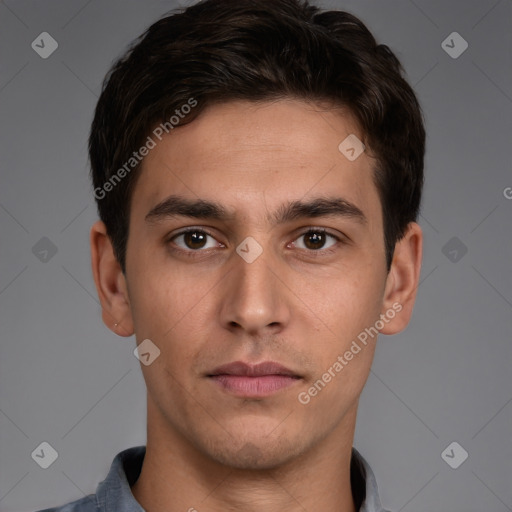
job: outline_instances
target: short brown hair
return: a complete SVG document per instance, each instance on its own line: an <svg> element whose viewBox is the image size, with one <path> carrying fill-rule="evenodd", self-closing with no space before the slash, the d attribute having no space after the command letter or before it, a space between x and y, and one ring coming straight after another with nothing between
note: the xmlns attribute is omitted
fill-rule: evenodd
<svg viewBox="0 0 512 512"><path fill-rule="evenodd" d="M425 147L425 132L420 105L412 89L403 76L403 67L388 46L377 43L363 22L350 13L339 11L322 11L305 0L205 0L179 12L167 15L149 27L114 65L105 78L101 95L97 104L89 138L91 173L100 218L106 225L116 256L124 273L131 198L140 163L130 159L159 122L169 131L175 126L169 120L179 114L179 125L191 122L209 105L236 100L262 101L289 98L326 102L348 108L358 121L364 137L363 142L376 158L374 178L382 204L387 267L390 268L396 242L402 237L408 224L418 218L421 198ZM181 108L193 103L195 108ZM130 160L133 170L125 165Z"/></svg>

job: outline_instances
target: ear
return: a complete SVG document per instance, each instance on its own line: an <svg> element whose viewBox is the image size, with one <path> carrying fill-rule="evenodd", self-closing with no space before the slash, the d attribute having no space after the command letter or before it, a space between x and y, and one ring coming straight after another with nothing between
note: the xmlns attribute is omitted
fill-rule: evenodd
<svg viewBox="0 0 512 512"><path fill-rule="evenodd" d="M97 291L101 304L103 321L108 328L120 336L128 337L134 334L133 322L125 277L114 254L113 247L107 232L105 224L98 220L91 228L90 235L92 270Z"/></svg>
<svg viewBox="0 0 512 512"><path fill-rule="evenodd" d="M420 226L412 221L408 226L405 235L396 245L390 270L387 277L381 315L385 315L384 327L379 331L383 334L395 334L403 330L409 323L412 313L421 271L423 236Z"/></svg>

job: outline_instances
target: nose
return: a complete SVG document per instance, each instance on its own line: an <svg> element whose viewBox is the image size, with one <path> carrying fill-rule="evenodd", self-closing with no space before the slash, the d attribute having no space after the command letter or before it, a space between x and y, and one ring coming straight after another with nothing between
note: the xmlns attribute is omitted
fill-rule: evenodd
<svg viewBox="0 0 512 512"><path fill-rule="evenodd" d="M234 260L232 269L225 277L225 282L221 284L224 290L223 299L220 316L223 327L231 331L239 330L251 335L256 335L280 332L289 323L290 311L287 295L287 289L282 279L278 263L265 256L265 250L262 255L250 264L237 254L233 255Z"/></svg>

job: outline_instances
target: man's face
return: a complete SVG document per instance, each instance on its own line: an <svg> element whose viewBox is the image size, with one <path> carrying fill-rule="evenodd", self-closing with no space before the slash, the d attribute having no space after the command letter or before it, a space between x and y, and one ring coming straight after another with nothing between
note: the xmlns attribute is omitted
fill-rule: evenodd
<svg viewBox="0 0 512 512"><path fill-rule="evenodd" d="M259 104L238 102L212 107L190 124L175 129L149 152L133 193L126 264L126 280L133 323L138 343L148 338L162 351L152 364L142 367L148 390L149 427L184 440L198 452L230 466L260 468L281 464L313 448L320 441L348 427L354 421L357 402L370 370L376 337L370 338L350 360L343 357L363 330L374 326L381 313L386 314L386 270L381 205L372 175L374 160L364 153L351 162L337 147L350 134L363 137L348 115L293 100ZM276 362L291 370L296 377L212 377L217 367L238 361L252 365L267 361ZM203 208L199 218L154 208L171 196L193 204L199 201L214 203L221 208ZM313 203L322 198L329 212L316 217ZM339 371L332 369L340 355L345 362ZM307 391L321 378L316 393ZM321 377L330 369L331 378Z"/></svg>

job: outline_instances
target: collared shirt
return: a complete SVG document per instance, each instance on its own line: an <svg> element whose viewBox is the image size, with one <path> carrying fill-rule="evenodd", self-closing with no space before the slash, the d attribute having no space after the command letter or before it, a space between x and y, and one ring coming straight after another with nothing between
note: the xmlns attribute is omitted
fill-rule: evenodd
<svg viewBox="0 0 512 512"><path fill-rule="evenodd" d="M146 450L146 446L138 446L121 451L114 459L106 479L99 483L95 494L92 494L62 506L43 510L38 512L144 512L143 508L136 500L131 491L130 487L134 485L140 474ZM351 462L351 483L352 491L358 512L388 512L382 508L374 475L368 463L355 448L353 448Z"/></svg>

